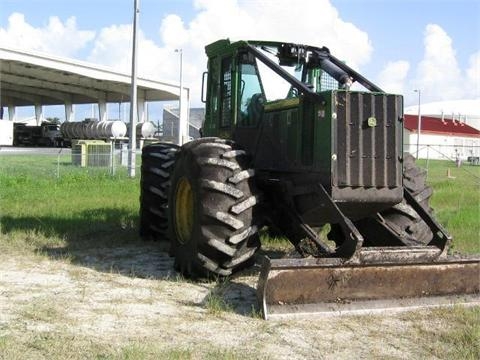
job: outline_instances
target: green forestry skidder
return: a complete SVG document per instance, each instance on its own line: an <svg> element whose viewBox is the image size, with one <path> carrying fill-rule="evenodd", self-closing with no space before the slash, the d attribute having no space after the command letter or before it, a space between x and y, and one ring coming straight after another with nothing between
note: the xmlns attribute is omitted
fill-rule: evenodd
<svg viewBox="0 0 480 360"><path fill-rule="evenodd" d="M203 137L179 147L166 142L144 147L142 156L141 235L170 240L176 270L189 277L227 276L251 264L260 245L259 230L266 226L270 232L285 235L303 258L264 260L258 289L265 316L292 311L318 311L318 303L345 303L433 295L478 294L479 259L451 258L446 255L451 238L432 216L428 201L433 191L425 183L425 172L416 167L412 155L403 155L403 98L399 95L388 94L332 55L327 48L277 42L220 40L207 46L208 72L204 74L203 95L206 107ZM319 229L329 224L328 242L318 235Z"/></svg>

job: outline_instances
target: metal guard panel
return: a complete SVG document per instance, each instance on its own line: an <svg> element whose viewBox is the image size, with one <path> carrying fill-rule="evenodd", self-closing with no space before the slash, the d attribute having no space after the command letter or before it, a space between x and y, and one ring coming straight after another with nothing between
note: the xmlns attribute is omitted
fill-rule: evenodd
<svg viewBox="0 0 480 360"><path fill-rule="evenodd" d="M333 93L332 125L334 138L332 160L332 185L339 187L388 188L402 187L402 140L403 100L401 96L382 93L376 93L337 91Z"/></svg>

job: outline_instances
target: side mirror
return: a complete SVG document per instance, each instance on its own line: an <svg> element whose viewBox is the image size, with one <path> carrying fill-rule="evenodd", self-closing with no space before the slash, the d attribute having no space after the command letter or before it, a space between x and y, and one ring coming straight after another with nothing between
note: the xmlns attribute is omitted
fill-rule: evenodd
<svg viewBox="0 0 480 360"><path fill-rule="evenodd" d="M206 77L208 76L208 72L204 72L202 76L202 84L201 101L204 103L206 103L207 99L206 101L207 89L205 88L206 86Z"/></svg>

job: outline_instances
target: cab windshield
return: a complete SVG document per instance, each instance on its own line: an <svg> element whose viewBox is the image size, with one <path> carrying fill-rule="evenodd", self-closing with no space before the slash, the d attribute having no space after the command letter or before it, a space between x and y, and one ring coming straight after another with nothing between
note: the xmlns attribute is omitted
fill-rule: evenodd
<svg viewBox="0 0 480 360"><path fill-rule="evenodd" d="M298 91L294 86L262 62L256 60L254 56L248 53L244 53L239 55L240 83L239 88L240 94L239 98L238 111L239 124L243 126L252 126L256 124L265 102L268 102L298 97ZM299 58L297 62L292 61L284 64L278 55L279 51L276 47L266 47L262 46L261 49L268 57L272 61L279 65L283 70L308 86L312 91L317 92L339 88L339 83L317 65L317 67L309 63L304 59Z"/></svg>

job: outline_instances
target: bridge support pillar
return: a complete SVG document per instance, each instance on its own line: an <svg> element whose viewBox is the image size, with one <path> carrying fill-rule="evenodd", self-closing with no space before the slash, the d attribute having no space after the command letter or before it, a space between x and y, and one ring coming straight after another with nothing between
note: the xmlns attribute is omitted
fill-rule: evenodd
<svg viewBox="0 0 480 360"><path fill-rule="evenodd" d="M36 122L37 126L41 124L43 116L43 107L40 103L36 103L35 106L35 114Z"/></svg>

